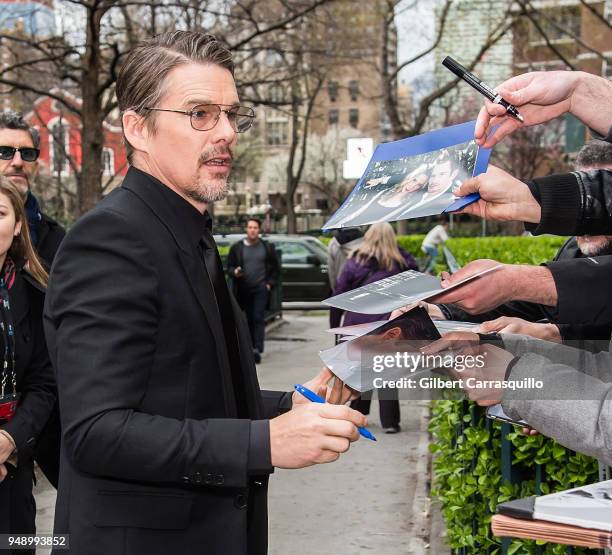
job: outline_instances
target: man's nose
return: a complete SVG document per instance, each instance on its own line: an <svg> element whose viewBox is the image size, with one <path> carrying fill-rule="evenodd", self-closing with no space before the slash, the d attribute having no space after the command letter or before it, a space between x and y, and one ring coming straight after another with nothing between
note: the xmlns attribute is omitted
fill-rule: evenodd
<svg viewBox="0 0 612 555"><path fill-rule="evenodd" d="M227 113L222 111L219 115L219 119L216 125L213 129L216 133L216 140L223 140L229 143L233 142L237 135L237 133L234 128Z"/></svg>
<svg viewBox="0 0 612 555"><path fill-rule="evenodd" d="M21 157L21 152L17 150L15 153L11 162L11 166L18 168L19 168L23 167L24 163L22 158Z"/></svg>

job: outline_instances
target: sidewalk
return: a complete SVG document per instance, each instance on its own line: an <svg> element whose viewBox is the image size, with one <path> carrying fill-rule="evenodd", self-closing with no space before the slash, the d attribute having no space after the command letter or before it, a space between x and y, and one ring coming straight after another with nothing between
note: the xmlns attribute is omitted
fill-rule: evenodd
<svg viewBox="0 0 612 555"><path fill-rule="evenodd" d="M373 552L379 555L390 555L435 553L428 549L430 530L428 487L428 437L426 432L428 408L427 402L401 402L402 432L396 435L383 434L378 416L378 403L373 401L369 427L378 440L376 444L362 439L335 463L298 470L276 470L270 481L270 555L279 555L292 552L308 555L323 553L350 555ZM333 336L326 334L328 315L312 316L298 313L285 315L285 323L270 334L262 364L258 370L261 388L286 389L311 377L322 368L317 351L333 344Z"/></svg>

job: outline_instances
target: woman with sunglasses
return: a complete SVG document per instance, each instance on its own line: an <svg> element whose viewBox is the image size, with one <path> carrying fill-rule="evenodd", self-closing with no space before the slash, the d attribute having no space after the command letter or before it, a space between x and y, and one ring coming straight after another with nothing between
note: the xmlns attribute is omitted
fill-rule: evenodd
<svg viewBox="0 0 612 555"><path fill-rule="evenodd" d="M48 276L32 246L21 194L3 175L0 180L0 349L2 360L0 372L0 534L22 535L35 533L35 504L32 492L34 474L32 454L37 438L47 421L56 398L54 379L43 332L42 313ZM0 550L0 553L35 553L35 550Z"/></svg>

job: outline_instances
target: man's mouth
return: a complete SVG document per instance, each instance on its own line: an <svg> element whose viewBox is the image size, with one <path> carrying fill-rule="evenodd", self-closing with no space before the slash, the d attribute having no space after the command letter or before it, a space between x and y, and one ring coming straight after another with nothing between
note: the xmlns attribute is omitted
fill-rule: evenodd
<svg viewBox="0 0 612 555"><path fill-rule="evenodd" d="M228 168L232 166L232 161L231 157L227 156L222 156L218 157L212 158L204 162L204 165L224 168Z"/></svg>
<svg viewBox="0 0 612 555"><path fill-rule="evenodd" d="M6 177L10 179L14 178L18 178L23 180L27 180L27 178L25 174L5 174L5 178Z"/></svg>

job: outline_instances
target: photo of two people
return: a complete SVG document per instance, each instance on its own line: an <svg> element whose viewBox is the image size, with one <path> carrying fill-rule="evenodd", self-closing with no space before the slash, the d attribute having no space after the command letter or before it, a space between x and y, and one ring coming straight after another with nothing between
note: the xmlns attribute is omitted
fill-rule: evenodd
<svg viewBox="0 0 612 555"><path fill-rule="evenodd" d="M365 172L343 204L322 228L327 229L366 225L379 222L416 218L440 214L450 208L454 210L477 199L468 197L459 201L454 193L465 180L486 170L490 152L485 149L480 149L473 139L473 122L433 131L420 136L382 144L378 146Z"/></svg>

